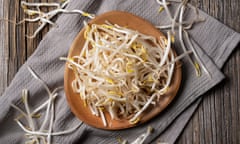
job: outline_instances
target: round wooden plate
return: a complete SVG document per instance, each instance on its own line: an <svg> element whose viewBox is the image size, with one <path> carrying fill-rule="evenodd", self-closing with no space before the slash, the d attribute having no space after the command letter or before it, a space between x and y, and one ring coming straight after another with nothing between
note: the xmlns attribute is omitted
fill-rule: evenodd
<svg viewBox="0 0 240 144"><path fill-rule="evenodd" d="M128 120L112 120L109 114L105 112L105 115L108 125L105 127L100 117L92 115L88 107L84 107L83 102L78 94L73 92L71 85L72 80L73 82L74 76L73 71L66 66L65 68L64 81L64 87L68 103L70 107L72 112L81 120L87 124L97 128L113 130L123 129L135 126L143 123L149 120L158 114L165 109L170 102L174 99L180 86L182 76L181 73L181 67L175 65L175 70L173 76L170 87L166 94L162 96L157 104L153 107L149 107L143 114L140 121L136 125L130 124ZM111 11L98 16L89 22L89 24L104 24L106 20L113 24L118 24L118 25L127 27L131 29L136 30L144 34L153 36L157 38L164 35L160 31L155 28L152 24L141 18L126 12L116 11ZM74 41L70 49L68 57L71 57L79 54L82 48L85 41L84 38L84 29L82 29Z"/></svg>

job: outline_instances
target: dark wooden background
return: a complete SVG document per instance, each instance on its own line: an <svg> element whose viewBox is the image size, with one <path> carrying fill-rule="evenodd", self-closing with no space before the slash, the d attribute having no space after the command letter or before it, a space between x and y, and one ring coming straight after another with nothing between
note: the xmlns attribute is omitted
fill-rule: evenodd
<svg viewBox="0 0 240 144"><path fill-rule="evenodd" d="M223 71L227 78L225 80L205 94L203 100L198 109L178 139L177 144L212 144L210 143L218 144L240 144L240 69L240 44L230 57L228 61L224 66ZM0 24L0 95L3 93L20 67L34 51L44 35L48 31L48 27L43 30L35 39L28 39L23 35L31 33L37 28L37 24L26 24L16 27L15 25L1 21ZM191 4L198 4L198 7L209 14L236 31L240 33L240 0L192 0ZM23 12L19 5L20 4L19 0L0 0L0 18L10 19L16 21L20 21L24 16ZM36 1L49 2L55 0L35 0ZM32 2L33 0L27 0Z"/></svg>

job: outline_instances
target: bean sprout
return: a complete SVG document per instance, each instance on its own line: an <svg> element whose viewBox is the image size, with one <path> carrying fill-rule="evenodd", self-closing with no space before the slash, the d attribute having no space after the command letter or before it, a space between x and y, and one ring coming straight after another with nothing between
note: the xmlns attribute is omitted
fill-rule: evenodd
<svg viewBox="0 0 240 144"><path fill-rule="evenodd" d="M169 31L167 40L164 36L161 36L157 39L152 36L146 35L134 30L123 27L116 24L111 24L107 21L106 24L95 24L89 25L85 23L85 31L84 33L85 43L79 55L67 58L61 58L62 60L66 60L68 63L68 67L73 71L75 78L72 82L72 87L73 91L80 94L85 106L89 107L93 115L101 117L101 118L105 127L107 124L104 113L107 112L110 114L111 118L116 120L123 119L127 119L132 124L139 122L144 111L151 105L156 104L160 97L166 93L171 81L175 65L175 58L171 46L171 35Z"/></svg>
<svg viewBox="0 0 240 144"><path fill-rule="evenodd" d="M199 76L201 75L201 69L199 68L202 68L206 74L210 77L212 77L211 76L206 67L201 60L198 54L192 44L187 30L191 29L195 23L203 22L205 19L199 16L199 13L197 8L195 6L194 11L196 15L196 16L193 20L189 21L185 21L184 22L183 17L186 7L190 7L188 3L188 0L184 0L180 1L176 0L167 0L169 1L163 0L156 0L156 1L160 6L160 11L158 12L163 12L161 11L166 10L167 16L171 22L171 24L164 25L160 26L156 26L156 28L163 29L171 29L171 33L172 33L174 37L175 33L175 29L178 28L178 32L180 44L185 54L187 53L187 48L185 44L184 38L185 38L188 45L193 53L193 54L196 59L196 61L194 61L188 54L187 57L188 59L191 64L195 67L196 75ZM170 13L169 6L171 2L177 3L179 4L174 14L174 16ZM184 34L185 37L184 37L183 36L183 32Z"/></svg>
<svg viewBox="0 0 240 144"><path fill-rule="evenodd" d="M16 25L18 25L22 24L26 22L32 22L30 23L36 22L40 22L40 24L38 28L36 29L32 35L26 35L26 37L31 39L36 37L39 32L48 24L53 25L51 26L57 27L57 24L52 21L53 18L60 13L72 14L73 13L79 14L81 15L89 18L92 19L95 17L93 14L90 14L81 10L73 9L75 10L69 10L65 9L70 0L65 0L61 3L53 3L35 2L31 2L21 1L21 7L23 8L24 12L28 17L29 18L24 18L24 19L18 22L16 22L12 20L4 19L0 19L7 21ZM54 8L53 9L48 12L45 12L41 10L44 7Z"/></svg>
<svg viewBox="0 0 240 144"><path fill-rule="evenodd" d="M141 134L137 139L130 143L133 144L143 144L144 142L147 138L148 136L149 138L149 135L153 132L153 128L149 126L146 133Z"/></svg>
<svg viewBox="0 0 240 144"><path fill-rule="evenodd" d="M34 33L34 34L30 36L26 36L29 38L33 38L44 28L46 24L51 24L49 25L58 26L53 22L50 20L58 14L61 13L77 13L90 18L93 19L94 17L94 15L84 12L80 10L67 10L65 9L66 5L71 1L69 0L65 0L62 4L58 3L30 3L23 1L21 3L22 8L23 8L25 13L30 16L37 15L39 15L35 18L29 19L25 19L20 22L21 23L26 21L30 22L34 22L41 21L41 25L38 28ZM41 7L56 7L56 9L54 9L48 12L45 12L41 11ZM34 8L38 10L33 10L28 8Z"/></svg>
<svg viewBox="0 0 240 144"><path fill-rule="evenodd" d="M130 143L131 144L143 144L144 142L150 135L154 130L151 126L148 126L147 131L144 133L143 133L136 138L135 140ZM118 140L119 144L128 144L128 141L124 139L124 140L120 138L118 138Z"/></svg>
<svg viewBox="0 0 240 144"><path fill-rule="evenodd" d="M33 110L31 111L28 103L28 90L24 89L23 88L22 95L23 102L25 106L26 112L25 112L17 106L13 104L11 104L11 106L21 113L15 120L21 129L26 133L27 139L25 143L32 144L38 144L42 142L45 143L50 144L52 140L52 136L62 135L71 133L76 130L79 126L80 125L77 125L72 128L68 130L56 132L53 131L54 117L55 110L54 107L54 101L55 99L58 95L58 90L63 88L61 87L56 88L52 91L48 88L47 84L43 81L41 79L32 69L32 68L28 67L29 72L31 73L33 77L39 81L43 86L47 92L49 96L49 98L39 106ZM42 123L40 127L37 127L39 126L35 124L38 123L34 121L34 115L42 109L46 109L46 113ZM27 121L29 126L25 126L20 120L24 117ZM48 124L48 128L46 127Z"/></svg>

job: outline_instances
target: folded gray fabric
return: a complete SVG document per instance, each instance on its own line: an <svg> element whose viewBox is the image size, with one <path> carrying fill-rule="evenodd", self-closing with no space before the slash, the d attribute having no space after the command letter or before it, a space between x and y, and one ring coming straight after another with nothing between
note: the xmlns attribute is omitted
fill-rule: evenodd
<svg viewBox="0 0 240 144"><path fill-rule="evenodd" d="M206 18L206 22L196 25L190 32L195 47L202 60L211 74L211 78L204 73L201 77L196 77L194 69L187 60L183 59L183 79L180 91L172 103L160 114L153 119L146 123L136 127L124 130L114 131L110 131L93 128L83 123L76 131L68 135L56 136L53 138L54 143L79 143L94 144L117 143L117 138L121 138L126 139L130 142L146 131L148 126L152 126L154 131L145 143L155 142L160 137L162 142L174 143L174 142L191 116L200 101L203 94L222 80L224 76L219 69L224 63L232 51L236 46L240 39L240 35L204 13L200 11L200 15ZM52 89L63 85L64 62L59 60L59 57L65 56L66 57L70 46L76 36L83 26L83 20L87 19L76 14L69 15L64 13L57 19L58 28L52 28L48 34L43 39L36 50L28 60L27 63L22 66L9 86L0 98L0 141L3 143L24 143L24 133L13 120L19 114L9 106L13 103L21 107L23 106L21 99L21 91L25 88L29 89L30 93L29 101L31 101L31 106L36 106L48 98L47 94L41 84L36 81L27 70L26 65L31 66L34 70L48 85ZM139 16L149 21L155 25L159 25L164 24L166 17L162 14L156 13L159 7L154 0L149 1L141 0L114 0L92 0L86 1L72 0L66 9L78 9L86 11L90 13L100 14L108 11L115 10L127 11ZM61 96L57 98L54 130L57 131L67 129L81 123L71 112L66 101L63 90ZM178 42L177 40L175 49L179 52ZM188 17L192 17L191 12Z"/></svg>

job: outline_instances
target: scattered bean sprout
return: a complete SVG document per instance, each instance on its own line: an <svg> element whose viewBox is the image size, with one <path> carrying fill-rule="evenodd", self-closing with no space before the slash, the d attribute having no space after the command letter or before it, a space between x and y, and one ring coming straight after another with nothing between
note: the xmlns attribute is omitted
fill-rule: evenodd
<svg viewBox="0 0 240 144"><path fill-rule="evenodd" d="M52 136L62 135L71 133L76 130L79 126L80 125L77 125L72 128L68 130L56 132L53 131L54 117L55 110L54 107L54 102L55 98L59 95L58 92L59 89L62 89L62 87L59 87L55 89L51 92L45 82L41 80L39 76L29 67L28 68L29 72L31 73L33 77L39 81L43 86L47 92L49 96L48 100L43 103L38 107L31 112L29 105L28 98L28 90L23 88L22 95L23 102L25 106L26 112L22 110L17 106L15 104L11 104L11 106L21 113L20 114L15 120L21 129L25 132L27 137L25 138L28 138L26 142L28 144L40 144L41 142L50 144L52 140L51 141ZM37 125L33 118L39 111L45 109L46 109L46 113L42 123L40 127ZM26 126L20 121L23 117L27 120L28 126ZM39 117L40 115L36 116Z"/></svg>
<svg viewBox="0 0 240 144"><path fill-rule="evenodd" d="M36 37L39 32L48 24L53 25L51 26L57 27L57 24L52 21L53 18L60 13L64 13L69 14L73 13L80 14L91 19L93 19L95 16L92 14L90 14L81 10L73 9L75 10L69 10L65 9L70 0L63 0L63 2L61 3L56 3L32 2L21 1L21 7L23 8L24 12L28 17L29 18L24 18L24 19L16 23L15 21L6 19L1 19L4 20L5 20L16 25L18 25L22 24L26 22L32 22L30 23L36 22L40 22L40 24L39 26L32 35L26 35L26 37L31 39ZM43 7L54 8L54 9L47 12L43 11L42 9Z"/></svg>
<svg viewBox="0 0 240 144"><path fill-rule="evenodd" d="M178 57L175 58L174 54L171 48L171 35L168 31L168 39L161 35L158 39L152 36L146 35L128 28L106 22L106 24L95 24L89 25L85 23L85 31L84 33L85 43L79 55L67 58L61 58L62 60L66 60L68 63L68 67L74 72L75 78L72 82L73 91L80 94L81 99L84 101L84 105L89 107L93 115L101 117L104 126L108 126L103 112L108 112L113 120L117 120L124 119L128 119L130 123L134 124L140 121L143 112L151 105L156 104L160 97L166 93L170 84L174 71L175 61Z"/></svg>
<svg viewBox="0 0 240 144"><path fill-rule="evenodd" d="M139 136L132 142L129 144L143 144L144 142L150 135L153 131L154 130L150 125L147 129L147 132L144 133ZM126 144L129 142L127 140L123 140L119 138L119 140L118 138L119 144Z"/></svg>
<svg viewBox="0 0 240 144"><path fill-rule="evenodd" d="M149 135L153 132L153 128L149 126L146 133L141 134L138 138L131 143L132 144L143 144L144 142L147 138L148 136L149 138Z"/></svg>
<svg viewBox="0 0 240 144"><path fill-rule="evenodd" d="M180 1L176 0L167 0L169 1L163 0L156 0L157 2L160 6L159 12L166 11L167 15L171 22L171 24L164 25L160 26L157 26L155 27L163 30L164 29L171 29L171 32L174 37L175 33L175 29L178 28L178 32L180 44L185 54L187 52L187 48L185 44L184 38L185 38L188 45L193 53L193 54L196 59L196 61L194 61L188 54L187 57L190 63L194 66L196 71L196 75L199 76L201 75L201 69L199 68L202 68L206 74L210 77L211 77L210 73L209 72L204 64L201 60L191 41L188 33L187 30L191 29L194 24L196 23L203 22L205 19L200 16L199 15L198 9L195 7L194 9L196 16L192 21L183 21L183 17L186 7L190 7L188 4L188 0L184 0ZM173 16L172 15L169 9L169 4L170 6L171 2L177 3L179 4ZM183 37L183 32L184 34L185 37Z"/></svg>

